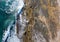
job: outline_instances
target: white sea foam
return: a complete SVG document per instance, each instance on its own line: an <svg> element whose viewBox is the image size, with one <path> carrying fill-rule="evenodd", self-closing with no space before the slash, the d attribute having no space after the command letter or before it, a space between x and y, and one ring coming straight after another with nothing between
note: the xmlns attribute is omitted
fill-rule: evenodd
<svg viewBox="0 0 60 42"><path fill-rule="evenodd" d="M7 13L11 13L15 11L17 11L19 13L22 8L24 5L24 4L23 0L2 0L1 2L6 2L4 5L6 6L4 8L0 7L1 10L6 12ZM4 3L0 3L2 4Z"/></svg>
<svg viewBox="0 0 60 42"><path fill-rule="evenodd" d="M10 7L7 11L6 9L6 13L10 13L16 10L17 12L18 13L19 13L24 5L24 4L23 0L14 0L12 4L10 5L7 3L11 1L9 0L5 1L8 2L5 4L10 6ZM20 42L20 41L17 36L16 34L15 36L16 32L16 28L14 26L15 33L13 30L12 33L13 35L10 37L8 39L7 42ZM9 24L8 28L7 29L4 33L3 38L3 42L6 42L4 41L8 38L6 37L10 34L10 28L12 24L13 23ZM22 21L22 16L21 18L21 23ZM2 8L2 10L3 10L3 9ZM9 11L8 12L8 10L9 10Z"/></svg>
<svg viewBox="0 0 60 42"><path fill-rule="evenodd" d="M6 29L3 35L3 39L2 37L3 42L5 41L9 34L10 33L10 29L12 25L13 21L11 23L7 28L7 31Z"/></svg>

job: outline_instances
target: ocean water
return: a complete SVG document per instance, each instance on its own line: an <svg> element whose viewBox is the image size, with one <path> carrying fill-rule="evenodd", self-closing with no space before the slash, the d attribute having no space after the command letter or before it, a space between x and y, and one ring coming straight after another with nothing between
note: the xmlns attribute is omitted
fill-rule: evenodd
<svg viewBox="0 0 60 42"><path fill-rule="evenodd" d="M0 42L6 42L6 41L2 41L2 38L3 40L6 40L7 37L10 31L10 29L9 28L11 28L12 25L14 25L15 19L17 14L18 15L21 10L23 6L24 5L23 0L0 0ZM11 22L13 22L12 24ZM6 33L5 32L6 32ZM5 33L5 34L4 33Z"/></svg>

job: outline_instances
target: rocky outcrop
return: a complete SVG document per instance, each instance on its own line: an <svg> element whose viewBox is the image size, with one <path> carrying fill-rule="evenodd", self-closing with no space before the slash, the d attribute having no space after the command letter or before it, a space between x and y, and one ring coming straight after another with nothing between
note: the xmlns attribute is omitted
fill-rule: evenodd
<svg viewBox="0 0 60 42"><path fill-rule="evenodd" d="M59 42L60 36L59 32L60 33L59 29L60 31L60 21L59 23L60 19L59 21L60 17L59 19L60 15L60 7L59 9L60 5L59 7L60 3L59 2L58 4L59 0L24 0L25 4L24 10L23 14L26 14L26 20L28 21L25 28L26 28L23 36L23 42Z"/></svg>

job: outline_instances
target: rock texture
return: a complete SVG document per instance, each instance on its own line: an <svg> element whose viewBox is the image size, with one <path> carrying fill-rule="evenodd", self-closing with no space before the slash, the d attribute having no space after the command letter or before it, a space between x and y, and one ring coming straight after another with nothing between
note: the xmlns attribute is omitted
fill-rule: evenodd
<svg viewBox="0 0 60 42"><path fill-rule="evenodd" d="M24 10L23 14L26 14L26 20L28 21L26 27L24 27L25 29L25 31L22 38L23 40L23 42L60 42L60 3L59 2L60 0L24 0L25 4ZM19 31L18 30L18 32L19 32Z"/></svg>

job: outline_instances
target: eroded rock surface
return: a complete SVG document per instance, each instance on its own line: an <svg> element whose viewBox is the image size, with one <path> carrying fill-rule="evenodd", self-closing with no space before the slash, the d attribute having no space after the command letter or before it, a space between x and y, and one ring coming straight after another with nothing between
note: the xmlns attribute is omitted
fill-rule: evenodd
<svg viewBox="0 0 60 42"><path fill-rule="evenodd" d="M23 38L23 42L60 42L60 5L59 0L24 0L25 4L24 10L23 14L26 14L26 20L28 21L26 25L24 34L22 40Z"/></svg>

